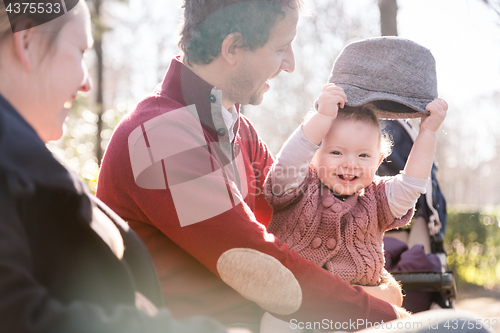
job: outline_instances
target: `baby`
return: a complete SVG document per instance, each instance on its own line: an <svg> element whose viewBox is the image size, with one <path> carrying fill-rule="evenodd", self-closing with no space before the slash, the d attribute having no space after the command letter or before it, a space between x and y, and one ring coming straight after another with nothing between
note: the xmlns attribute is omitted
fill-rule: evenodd
<svg viewBox="0 0 500 333"><path fill-rule="evenodd" d="M366 285L378 285L384 264L382 239L384 231L406 225L412 217L414 205L420 194L424 193L433 162L436 132L445 117L447 106L445 100L437 99L426 106L431 115L423 117L419 134L415 142L403 172L395 177L378 177L374 174L387 153L376 116L369 106L343 108L347 99L343 89L333 84L327 84L318 98L318 112L310 117L286 142L270 172L266 185L267 198L273 208L273 217L267 229L293 250L312 261L353 284ZM310 162L312 162L306 173L299 169L306 161ZM338 112L339 107L345 109Z"/></svg>
<svg viewBox="0 0 500 333"><path fill-rule="evenodd" d="M423 111L412 99L408 104L408 94L389 96L387 89L375 97L383 96L385 104L376 98L357 106L346 106L347 100L353 96L355 105L360 98L360 84L348 80L350 74L357 81L355 63L343 67L341 72L348 77L337 86L338 66L349 53L344 51L338 58L329 84L324 86L316 103L317 111L304 122L291 136L284 145L270 171L265 185L266 197L273 208L273 217L267 229L293 250L352 284L368 286L378 285L384 271L383 234L387 230L404 226L411 221L416 200L425 190L433 162L436 143L436 132L446 116L447 104L443 99L430 99ZM393 110L398 117L405 113L410 116L422 115L419 133L403 171L396 177L378 177L375 172L383 159L388 155L387 142L381 133L377 115L390 115ZM359 42L371 44L364 55L359 45L356 56L362 58L367 55L368 62L383 63L385 59L377 59L373 47L386 50L389 43L389 54L408 47L409 43L420 51L427 50L408 40L380 38ZM387 67L409 66L406 59L396 60ZM381 105L390 106L389 110L380 109ZM368 77L372 81L380 81L378 77ZM415 79L408 70L409 80ZM350 83L355 90L345 94L351 87ZM345 91L339 85L346 87Z"/></svg>

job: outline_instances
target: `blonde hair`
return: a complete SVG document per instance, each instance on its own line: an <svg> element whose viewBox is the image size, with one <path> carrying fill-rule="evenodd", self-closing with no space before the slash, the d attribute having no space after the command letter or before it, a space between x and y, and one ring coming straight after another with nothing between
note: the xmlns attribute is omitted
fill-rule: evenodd
<svg viewBox="0 0 500 333"><path fill-rule="evenodd" d="M0 45L9 36L13 34L13 27L20 23L24 18L32 21L35 29L42 24L44 25L43 32L53 32L46 35L46 43L47 51L50 51L58 35L65 23L67 23L69 19L69 15L64 14L49 22L43 23L47 19L46 15L36 13L32 14L27 11L26 13L12 14L10 20L7 13L4 1L0 1Z"/></svg>
<svg viewBox="0 0 500 333"><path fill-rule="evenodd" d="M7 15L6 9L3 1L0 1L0 44L3 39L4 39L7 34L5 34L9 31L12 32L10 23L9 19Z"/></svg>

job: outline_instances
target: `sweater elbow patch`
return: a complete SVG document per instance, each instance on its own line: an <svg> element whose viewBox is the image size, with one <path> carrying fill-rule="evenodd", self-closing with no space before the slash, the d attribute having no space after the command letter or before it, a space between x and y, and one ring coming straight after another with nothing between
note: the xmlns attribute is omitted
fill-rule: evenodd
<svg viewBox="0 0 500 333"><path fill-rule="evenodd" d="M299 283L291 271L282 264L275 258L256 250L245 248L234 248L223 253L219 258L217 264L217 269L222 280L244 297L254 302L267 311L281 315L288 315L297 311L300 307L302 303L302 291Z"/></svg>

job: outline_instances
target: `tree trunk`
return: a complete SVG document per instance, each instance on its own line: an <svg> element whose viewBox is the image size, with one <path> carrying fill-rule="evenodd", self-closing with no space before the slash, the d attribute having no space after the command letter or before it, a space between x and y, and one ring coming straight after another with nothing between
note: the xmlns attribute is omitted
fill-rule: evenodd
<svg viewBox="0 0 500 333"><path fill-rule="evenodd" d="M381 32L381 36L398 36L397 27L397 10L398 12L397 0L378 0L378 5L380 10Z"/></svg>
<svg viewBox="0 0 500 333"><path fill-rule="evenodd" d="M101 133L103 129L102 114L103 116L103 73L104 69L103 62L103 56L102 43L104 32L102 28L101 19L101 12L102 0L95 0L94 2L95 10L94 17L97 27L97 32L94 37L94 49L96 54L97 66L97 81L96 110L96 114L98 118L97 123L97 129L95 149L95 153L97 160L98 165L100 165L103 154Z"/></svg>

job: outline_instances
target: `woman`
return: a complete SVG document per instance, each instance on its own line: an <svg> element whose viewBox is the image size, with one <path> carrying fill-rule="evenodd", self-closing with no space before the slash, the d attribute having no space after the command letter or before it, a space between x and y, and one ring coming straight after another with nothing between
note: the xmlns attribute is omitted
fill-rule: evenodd
<svg viewBox="0 0 500 333"><path fill-rule="evenodd" d="M11 29L4 4L0 0L0 332L72 332L225 332L223 327L208 319L196 318L180 322L173 321L167 310L163 309L158 281L147 251L139 239L120 218L87 192L85 185L59 163L45 147L45 142L59 138L62 134L62 126L69 107L79 91L87 92L90 88L88 73L82 58L85 50L91 47L90 16L85 2L81 1L65 15L41 25L46 18L36 13L10 17Z"/></svg>

